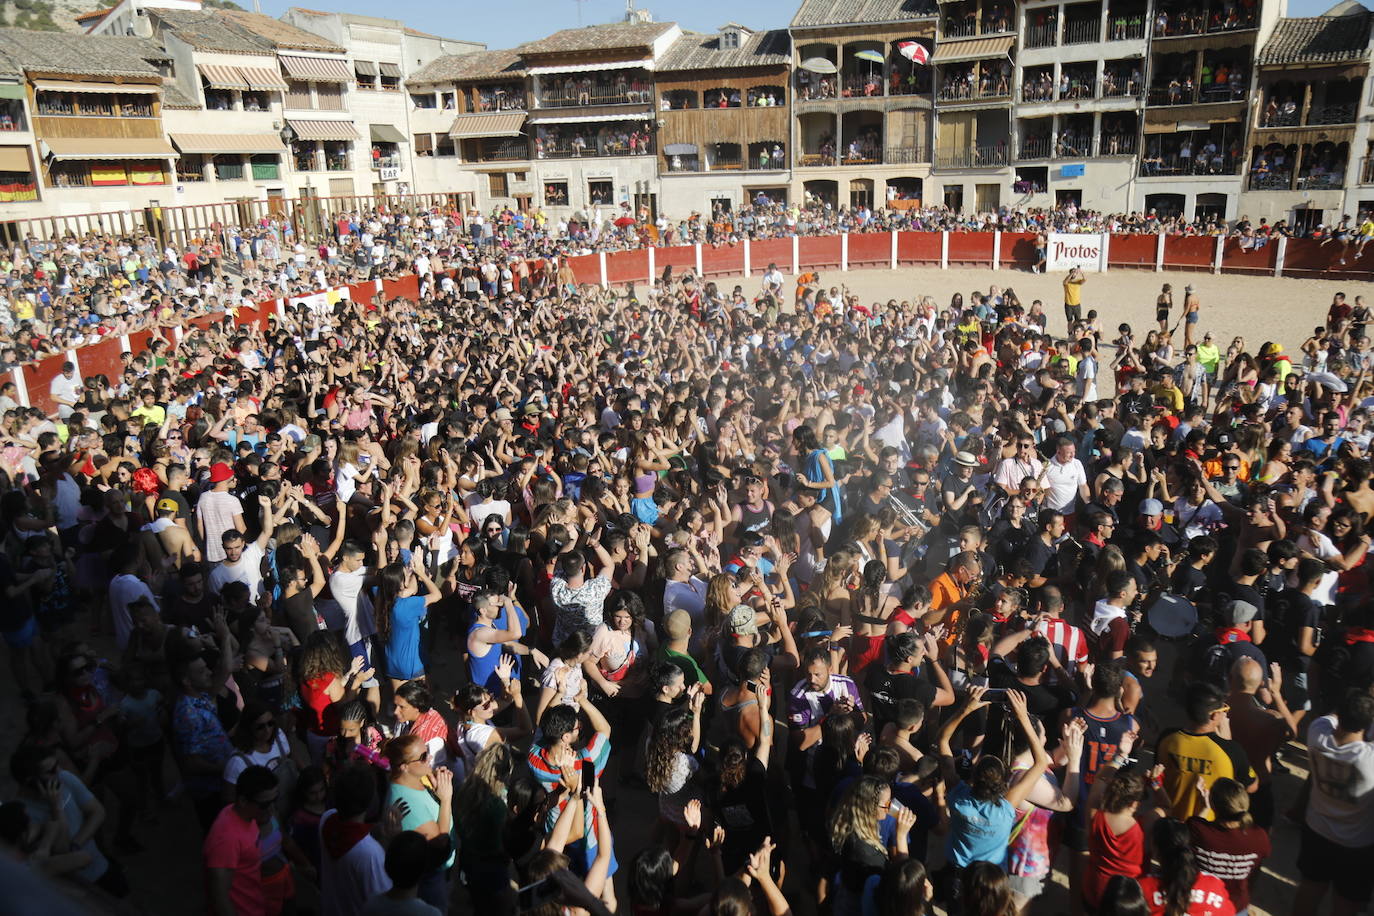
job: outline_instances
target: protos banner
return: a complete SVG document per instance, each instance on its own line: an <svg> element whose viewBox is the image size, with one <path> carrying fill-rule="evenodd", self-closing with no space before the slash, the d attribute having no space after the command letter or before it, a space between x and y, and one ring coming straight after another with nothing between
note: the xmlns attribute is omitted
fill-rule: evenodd
<svg viewBox="0 0 1374 916"><path fill-rule="evenodd" d="M1048 235L1047 267L1048 272L1065 272L1074 267L1078 267L1085 272L1101 272L1106 270L1108 238L1106 234L1082 234L1052 233Z"/></svg>

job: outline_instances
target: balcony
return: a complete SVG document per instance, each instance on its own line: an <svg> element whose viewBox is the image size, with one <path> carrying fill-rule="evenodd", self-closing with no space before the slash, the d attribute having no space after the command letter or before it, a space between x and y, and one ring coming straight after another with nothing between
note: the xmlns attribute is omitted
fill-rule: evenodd
<svg viewBox="0 0 1374 916"><path fill-rule="evenodd" d="M280 179L280 167L278 162L253 162L251 165L251 176L254 181L270 181Z"/></svg>
<svg viewBox="0 0 1374 916"><path fill-rule="evenodd" d="M1301 119L1300 112L1295 108L1290 111L1279 111L1265 114L1261 119L1261 128L1272 128L1294 126L1299 126Z"/></svg>
<svg viewBox="0 0 1374 916"><path fill-rule="evenodd" d="M1100 135L1097 156L1105 156L1134 155L1137 148L1137 135L1134 131L1129 133L1105 133Z"/></svg>
<svg viewBox="0 0 1374 916"><path fill-rule="evenodd" d="M320 170L320 161L317 155L297 155L293 157L293 167L296 172L312 172Z"/></svg>
<svg viewBox="0 0 1374 916"><path fill-rule="evenodd" d="M244 167L242 161L236 162L218 162L214 163L215 176L217 181L232 181L243 180L245 173Z"/></svg>
<svg viewBox="0 0 1374 916"><path fill-rule="evenodd" d="M1040 81L1024 82L1022 90L1023 102L1050 102L1055 100L1055 90L1051 84Z"/></svg>
<svg viewBox="0 0 1374 916"><path fill-rule="evenodd" d="M1176 154L1165 157L1144 158L1141 163L1139 173L1141 178L1166 177L1187 177L1234 176L1240 174L1243 163L1239 161L1228 161L1220 156L1205 164L1195 159L1181 160Z"/></svg>
<svg viewBox="0 0 1374 916"><path fill-rule="evenodd" d="M1146 26L1143 18L1138 16L1129 20L1123 17L1112 19L1109 30L1109 40L1113 41L1134 40L1142 40L1146 34Z"/></svg>
<svg viewBox="0 0 1374 916"><path fill-rule="evenodd" d="M184 160L178 160L176 168L176 179L178 183L197 183L206 181L203 163L189 163Z"/></svg>
<svg viewBox="0 0 1374 916"><path fill-rule="evenodd" d="M398 155L388 156L374 157L371 162L371 170L375 171L383 169L400 168L402 164L402 158Z"/></svg>
<svg viewBox="0 0 1374 916"><path fill-rule="evenodd" d="M1139 86L1132 85L1132 81L1127 78L1118 80L1104 78L1104 86L1100 97L1104 99L1131 98L1140 98Z"/></svg>
<svg viewBox="0 0 1374 916"><path fill-rule="evenodd" d="M961 150L937 150L935 158L935 167L941 169L964 168L994 168L1007 166L1007 150L1004 144L996 146L982 146Z"/></svg>
<svg viewBox="0 0 1374 916"><path fill-rule="evenodd" d="M1345 163L1340 163L1329 172L1325 172L1299 176L1297 184L1298 190L1310 191L1315 190L1338 190L1344 187L1344 181Z"/></svg>
<svg viewBox="0 0 1374 916"><path fill-rule="evenodd" d="M545 141L536 158L547 159L563 159L604 157L619 158L655 154L651 144L647 142L632 148L627 144L616 142L608 142L601 146L584 144L576 145L572 141L563 140L559 141Z"/></svg>
<svg viewBox="0 0 1374 916"><path fill-rule="evenodd" d="M1199 89L1186 89L1181 86L1150 87L1147 98L1147 105L1151 107L1164 107L1180 105L1213 104L1240 101L1245 97L1245 89L1233 90L1229 85L1217 87L1213 84Z"/></svg>
<svg viewBox="0 0 1374 916"><path fill-rule="evenodd" d="M1318 106L1313 106L1309 111L1307 121L1308 125L1330 125L1354 123L1356 119L1357 104L1353 103Z"/></svg>
<svg viewBox="0 0 1374 916"><path fill-rule="evenodd" d="M1102 29L1100 20L1095 19L1070 20L1065 23L1063 38L1063 45L1069 45L1101 42Z"/></svg>
<svg viewBox="0 0 1374 916"><path fill-rule="evenodd" d="M1361 159L1360 175L1359 180L1361 184L1374 184L1374 156L1366 156Z"/></svg>
<svg viewBox="0 0 1374 916"><path fill-rule="evenodd" d="M652 91L648 89L642 90L626 90L618 92L607 90L586 93L562 94L547 94L537 95L535 99L536 107L546 109L591 106L620 105L643 105L651 103Z"/></svg>
<svg viewBox="0 0 1374 916"><path fill-rule="evenodd" d="M499 162L528 160L530 157L528 141L522 138L481 141L475 149L465 150L464 159L471 162Z"/></svg>
<svg viewBox="0 0 1374 916"><path fill-rule="evenodd" d="M1051 47L1055 45L1058 33L1057 25L1052 23L1042 25L1032 26L1026 29L1025 48L1032 49Z"/></svg>
<svg viewBox="0 0 1374 916"><path fill-rule="evenodd" d="M1292 171L1268 171L1261 173L1252 171L1247 186L1250 191L1267 191L1272 190L1287 191L1292 189Z"/></svg>
<svg viewBox="0 0 1374 916"><path fill-rule="evenodd" d="M1153 34L1155 38L1167 38L1256 28L1258 24L1257 7L1247 11L1238 4L1228 2L1210 8L1206 5L1173 11L1160 9L1155 12Z"/></svg>
<svg viewBox="0 0 1374 916"><path fill-rule="evenodd" d="M971 17L959 20L951 19L946 21L941 28L941 36L948 39L973 37L978 34L977 21Z"/></svg>
<svg viewBox="0 0 1374 916"><path fill-rule="evenodd" d="M825 167L830 167L836 165L836 160L832 151L825 153L803 153L800 158L799 162L799 166L804 168Z"/></svg>
<svg viewBox="0 0 1374 916"><path fill-rule="evenodd" d="M1023 139L1019 145L1017 156L1018 160L1049 159L1052 144L1048 138Z"/></svg>
<svg viewBox="0 0 1374 916"><path fill-rule="evenodd" d="M339 172L352 171L351 157L345 155L341 156L337 155L327 155L325 159L324 170L326 171Z"/></svg>

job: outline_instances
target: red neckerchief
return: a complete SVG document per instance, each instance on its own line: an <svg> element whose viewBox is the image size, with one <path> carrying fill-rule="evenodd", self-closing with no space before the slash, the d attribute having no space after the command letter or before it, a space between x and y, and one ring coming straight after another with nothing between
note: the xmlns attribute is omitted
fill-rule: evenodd
<svg viewBox="0 0 1374 916"><path fill-rule="evenodd" d="M322 844L332 860L339 860L350 851L359 842L369 834L371 828L370 824L348 821L336 813L324 825L321 831Z"/></svg>
<svg viewBox="0 0 1374 916"><path fill-rule="evenodd" d="M1216 635L1219 644L1227 644L1239 642L1252 642L1249 634L1237 627L1223 627L1216 630Z"/></svg>
<svg viewBox="0 0 1374 916"><path fill-rule="evenodd" d="M1374 629L1361 627L1352 627L1347 632L1344 638L1347 645L1353 645L1359 642L1367 642L1374 643Z"/></svg>

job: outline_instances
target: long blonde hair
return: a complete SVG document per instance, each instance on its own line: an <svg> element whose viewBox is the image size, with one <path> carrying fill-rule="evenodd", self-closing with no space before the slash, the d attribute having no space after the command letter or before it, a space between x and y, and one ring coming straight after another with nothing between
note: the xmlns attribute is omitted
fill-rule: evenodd
<svg viewBox="0 0 1374 916"><path fill-rule="evenodd" d="M890 786L879 778L865 775L855 780L837 805L830 818L830 838L834 852L839 855L850 836L879 849L885 849L878 832L879 806L884 793L890 791Z"/></svg>
<svg viewBox="0 0 1374 916"><path fill-rule="evenodd" d="M493 799L503 800L506 786L514 771L514 760L509 746L505 741L488 746L479 752L468 775L453 797L453 818L464 820L479 816L483 808Z"/></svg>

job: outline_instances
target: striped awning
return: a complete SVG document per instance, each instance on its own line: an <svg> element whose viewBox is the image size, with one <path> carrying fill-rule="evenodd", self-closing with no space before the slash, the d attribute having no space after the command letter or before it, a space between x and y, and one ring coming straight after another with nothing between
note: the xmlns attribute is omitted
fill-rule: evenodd
<svg viewBox="0 0 1374 916"><path fill-rule="evenodd" d="M201 64L197 68L202 78L210 89L227 90L247 90L251 88L250 84L236 67L225 65Z"/></svg>
<svg viewBox="0 0 1374 916"><path fill-rule="evenodd" d="M947 40L936 45L933 62L939 64L1005 56L1014 44L1015 36L1000 36L998 37L982 37L960 40Z"/></svg>
<svg viewBox="0 0 1374 916"><path fill-rule="evenodd" d="M237 67L239 72L254 90L285 92L289 87L277 68L257 67Z"/></svg>
<svg viewBox="0 0 1374 916"><path fill-rule="evenodd" d="M380 62L378 65L381 76L391 78L399 78L402 76L399 65L387 62Z"/></svg>
<svg viewBox="0 0 1374 916"><path fill-rule="evenodd" d="M132 83L100 83L71 80L33 79L35 90L87 93L159 93L160 84Z"/></svg>
<svg viewBox="0 0 1374 916"><path fill-rule="evenodd" d="M352 122L333 120L304 120L288 119L287 123L295 133L297 139L308 140L356 140L361 139Z"/></svg>
<svg viewBox="0 0 1374 916"><path fill-rule="evenodd" d="M159 138L62 138L52 137L43 139L55 159L102 160L135 159L164 159L177 156L176 152L166 140Z"/></svg>
<svg viewBox="0 0 1374 916"><path fill-rule="evenodd" d="M278 56L289 78L301 80L310 80L324 82L350 82L355 78L345 61L337 58L319 58L282 54Z"/></svg>
<svg viewBox="0 0 1374 916"><path fill-rule="evenodd" d="M377 74L377 70L376 66L373 62L361 60L354 60L354 69L357 74L374 78Z"/></svg>
<svg viewBox="0 0 1374 916"><path fill-rule="evenodd" d="M496 114L483 114L479 113L458 115L448 131L449 137L453 139L467 139L487 137L510 137L520 135L526 116L526 112L507 112Z"/></svg>
<svg viewBox="0 0 1374 916"><path fill-rule="evenodd" d="M5 146L0 148L0 172L15 172L22 173L33 172L32 163L28 146Z"/></svg>
<svg viewBox="0 0 1374 916"><path fill-rule="evenodd" d="M184 154L242 153L246 154L269 153L280 153L286 151L278 135L274 133L248 134L222 134L174 133L170 137L179 151Z"/></svg>

